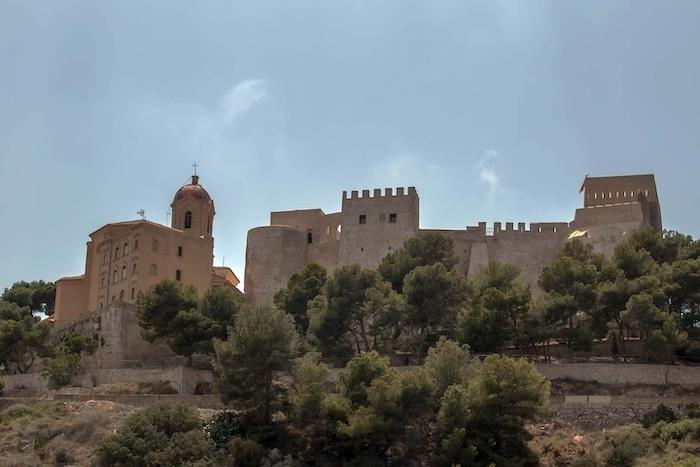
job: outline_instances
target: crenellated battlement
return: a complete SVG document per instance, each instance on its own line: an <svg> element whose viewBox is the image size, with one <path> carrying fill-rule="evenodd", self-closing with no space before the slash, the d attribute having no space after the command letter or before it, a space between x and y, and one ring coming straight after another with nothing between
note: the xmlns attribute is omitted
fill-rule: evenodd
<svg viewBox="0 0 700 467"><path fill-rule="evenodd" d="M394 198L406 196L418 196L415 187L410 186L406 188L404 187L391 188L391 187L382 189L380 188L376 188L372 190L366 189L360 191L358 190L352 190L348 196L348 191L343 191L343 200L369 199L388 198Z"/></svg>
<svg viewBox="0 0 700 467"><path fill-rule="evenodd" d="M490 236L506 233L541 234L566 232L571 228L568 222L534 222L530 223L520 222L516 223L512 222L494 222L491 227L487 227L487 222L479 222L477 226L466 226L466 231Z"/></svg>

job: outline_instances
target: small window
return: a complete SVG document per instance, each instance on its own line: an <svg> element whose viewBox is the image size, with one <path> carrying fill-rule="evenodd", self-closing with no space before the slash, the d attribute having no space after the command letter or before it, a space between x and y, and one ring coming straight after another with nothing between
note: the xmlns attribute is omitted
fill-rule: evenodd
<svg viewBox="0 0 700 467"><path fill-rule="evenodd" d="M150 272L150 274L154 276L157 275L157 266L155 264L151 264L149 268Z"/></svg>
<svg viewBox="0 0 700 467"><path fill-rule="evenodd" d="M152 242L152 251L156 252L160 249L159 248L158 240L155 240L155 238Z"/></svg>
<svg viewBox="0 0 700 467"><path fill-rule="evenodd" d="M553 227L553 232L556 233L557 231L557 227Z"/></svg>
<svg viewBox="0 0 700 467"><path fill-rule="evenodd" d="M594 193L594 199L597 199L597 193Z"/></svg>
<svg viewBox="0 0 700 467"><path fill-rule="evenodd" d="M119 256L119 247L116 247L115 250L114 257L116 260Z"/></svg>
<svg viewBox="0 0 700 467"><path fill-rule="evenodd" d="M107 254L105 253L104 255L103 253L102 264L107 264Z"/></svg>
<svg viewBox="0 0 700 467"><path fill-rule="evenodd" d="M395 213L390 213L389 216L389 223L396 223L397 221L397 214Z"/></svg>
<svg viewBox="0 0 700 467"><path fill-rule="evenodd" d="M114 303L115 299L115 295L112 295L111 299L111 303Z"/></svg>
<svg viewBox="0 0 700 467"><path fill-rule="evenodd" d="M126 278L127 274L127 268L125 264L122 268L122 273L121 277L122 279Z"/></svg>
<svg viewBox="0 0 700 467"><path fill-rule="evenodd" d="M128 255L129 250L128 247L128 243L125 243L123 249L123 254L124 256Z"/></svg>
<svg viewBox="0 0 700 467"><path fill-rule="evenodd" d="M648 198L649 194L648 190L645 190L645 196L647 196Z"/></svg>
<svg viewBox="0 0 700 467"><path fill-rule="evenodd" d="M307 244L312 244L313 240L313 235L312 231L308 231L307 234Z"/></svg>
<svg viewBox="0 0 700 467"><path fill-rule="evenodd" d="M368 217L364 214L360 214L362 215L359 215L359 224L366 224L367 218Z"/></svg>
<svg viewBox="0 0 700 467"><path fill-rule="evenodd" d="M121 290L119 294L119 300L122 301L124 300L124 290Z"/></svg>
<svg viewBox="0 0 700 467"><path fill-rule="evenodd" d="M182 277L182 275L181 270L176 270L176 274L175 277L177 281L181 281Z"/></svg>
<svg viewBox="0 0 700 467"><path fill-rule="evenodd" d="M114 269L113 272L113 283L116 283L118 279L118 273L117 269Z"/></svg>
<svg viewBox="0 0 700 467"><path fill-rule="evenodd" d="M139 244L139 242L137 238L135 241L134 239L134 250L138 250Z"/></svg>
<svg viewBox="0 0 700 467"><path fill-rule="evenodd" d="M184 256L183 255L183 248L182 246L178 246L177 252L177 256L180 257Z"/></svg>
<svg viewBox="0 0 700 467"><path fill-rule="evenodd" d="M136 273L137 269L137 263L133 263L132 266L132 274Z"/></svg>
<svg viewBox="0 0 700 467"><path fill-rule="evenodd" d="M332 225L328 224L326 226L326 235L330 235L331 230L331 226Z"/></svg>
<svg viewBox="0 0 700 467"><path fill-rule="evenodd" d="M104 288L106 285L106 279L103 275L101 278L101 288Z"/></svg>
<svg viewBox="0 0 700 467"><path fill-rule="evenodd" d="M130 293L130 298L132 301L135 297L135 288L132 287Z"/></svg>
<svg viewBox="0 0 700 467"><path fill-rule="evenodd" d="M191 211L187 211L185 215L184 226L185 229L191 229L192 223L192 215Z"/></svg>

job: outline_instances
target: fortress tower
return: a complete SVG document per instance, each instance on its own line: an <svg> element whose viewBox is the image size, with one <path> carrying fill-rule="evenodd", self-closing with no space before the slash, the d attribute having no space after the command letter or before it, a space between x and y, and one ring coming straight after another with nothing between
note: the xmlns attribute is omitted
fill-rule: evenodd
<svg viewBox="0 0 700 467"><path fill-rule="evenodd" d="M661 230L661 214L653 175L586 177L581 188L584 200L583 207L577 209L572 222L495 222L492 229L487 229L485 221L459 230L419 229L419 198L415 188L393 188L343 192L341 212L326 214L319 208L271 213L270 225L249 230L246 254L245 293L252 304L271 303L275 292L285 286L290 276L312 262L322 265L330 272L341 266L355 263L368 268L375 267L384 256L402 246L407 238L432 233L440 233L452 239L458 261L457 270L469 276L476 275L492 261L511 263L520 268L522 280L529 284L536 296L540 292L537 282L542 267L553 259L567 241L576 238L593 245L594 250L610 256L616 245L623 241L630 232L642 225Z"/></svg>

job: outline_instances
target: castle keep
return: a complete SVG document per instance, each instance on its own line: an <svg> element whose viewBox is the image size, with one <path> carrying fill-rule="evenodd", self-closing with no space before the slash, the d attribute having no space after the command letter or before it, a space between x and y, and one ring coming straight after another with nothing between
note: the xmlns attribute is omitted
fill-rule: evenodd
<svg viewBox="0 0 700 467"><path fill-rule="evenodd" d="M610 256L614 248L631 231L643 225L660 230L662 223L654 175L643 175L600 177L586 177L581 187L583 206L577 209L571 222L494 223L490 230L484 222L458 230L420 229L419 224L419 195L414 187L343 192L341 212L326 214L320 209L271 212L270 225L251 229L247 238L245 274L245 293L250 302L257 305L271 303L275 292L286 285L289 277L309 263L317 263L332 271L340 266L356 263L364 267L375 267L385 255L398 248L410 237L436 232L449 236L453 241L458 260L457 269L472 277L492 261L511 263L521 268L523 280L531 286L535 294L539 293L537 280L542 267L553 259L567 240L578 238L593 245L594 250Z"/></svg>

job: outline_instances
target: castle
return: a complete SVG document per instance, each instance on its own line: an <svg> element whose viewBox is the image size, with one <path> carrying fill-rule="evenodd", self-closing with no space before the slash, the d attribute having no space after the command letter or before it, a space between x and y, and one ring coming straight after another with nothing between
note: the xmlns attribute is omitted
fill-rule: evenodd
<svg viewBox="0 0 700 467"><path fill-rule="evenodd" d="M364 267L375 267L385 255L401 247L408 238L437 232L451 237L458 260L457 270L472 277L494 260L519 266L524 281L538 294L537 280L542 267L553 259L567 240L578 238L593 245L594 250L609 255L630 231L642 226L661 230L661 213L653 174L609 177L586 177L582 186L583 206L577 209L572 222L496 223L488 230L485 222L459 230L422 229L419 225L419 198L415 187L343 193L341 212L326 214L320 209L271 212L270 225L248 231L245 270L245 296L252 305L271 304L276 291L286 286L290 276L309 263L318 263L331 272L341 266L356 263ZM232 269L213 266L213 224L215 212L213 199L200 184L196 174L177 191L171 204L172 218L170 227L142 219L108 224L91 233L87 244L85 273L79 276L62 278L57 281L56 306L52 319L60 332L78 331L99 337L100 346L94 359L101 366L118 367L134 361L172 356L172 351L163 344L149 344L140 337L140 327L134 312L138 293L165 279L173 279L194 287L200 296L212 287L229 287L237 292L239 281Z"/></svg>
<svg viewBox="0 0 700 467"><path fill-rule="evenodd" d="M342 266L355 263L367 268L375 267L386 254L401 247L406 239L435 232L450 236L458 259L457 269L472 277L492 261L510 263L519 267L524 281L529 284L536 295L540 292L536 282L542 267L553 259L568 240L578 238L593 245L594 250L609 256L628 233L640 226L647 226L658 230L662 228L660 208L653 174L643 175L600 177L586 177L579 191L583 193L583 206L577 209L571 222L504 223L496 222L490 230L484 222L458 230L420 229L419 224L419 197L415 187L379 189L343 192L341 212L327 214L318 208L270 213L270 225L252 229L248 232L244 283L246 296L252 304L269 304L277 290L286 286L289 277L308 263L318 263L330 271Z"/></svg>

